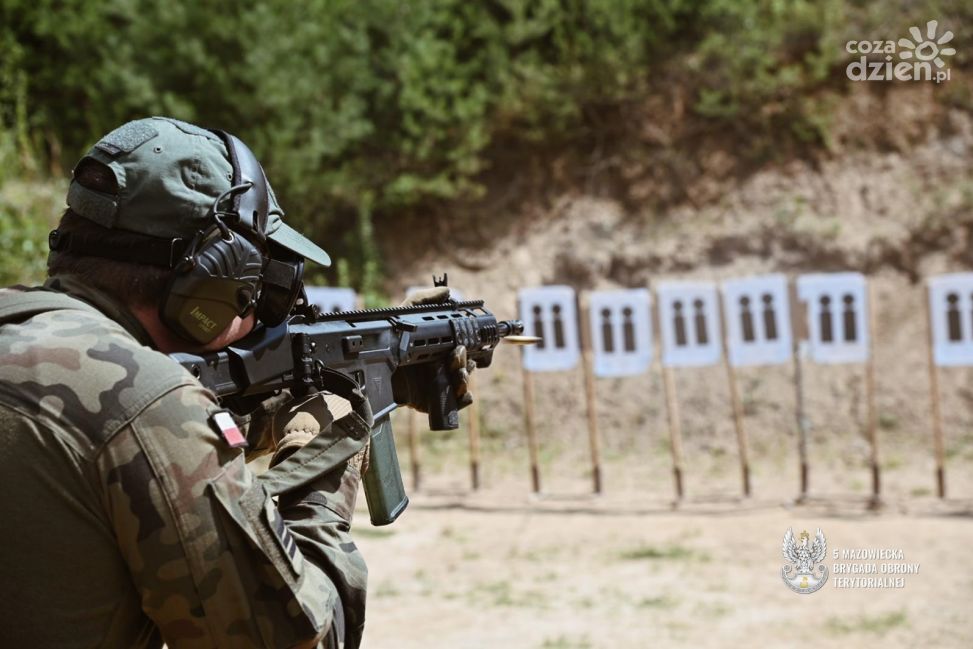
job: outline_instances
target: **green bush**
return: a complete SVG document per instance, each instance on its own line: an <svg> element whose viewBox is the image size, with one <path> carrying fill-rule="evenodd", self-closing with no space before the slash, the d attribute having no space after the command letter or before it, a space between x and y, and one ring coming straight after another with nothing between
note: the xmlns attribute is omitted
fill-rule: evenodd
<svg viewBox="0 0 973 649"><path fill-rule="evenodd" d="M58 180L40 180L34 181L17 180L5 182L0 189L0 286L15 284L33 285L41 282L46 275L47 236L56 223L63 209L66 183Z"/></svg>
<svg viewBox="0 0 973 649"><path fill-rule="evenodd" d="M908 7L829 0L669 0L309 0L218 0L178 4L161 0L3 0L0 4L0 182L50 169L61 176L96 138L126 120L150 114L166 114L236 132L256 150L295 224L318 238L347 263L340 269L343 281L374 287L381 272L373 241L363 240L403 210L479 196L496 147L515 145L550 147L588 140L601 129L618 127L597 117L620 105L640 106L665 84L679 83L699 120L716 132L737 131L749 141L772 146L787 139L814 146L827 142L827 97L820 92L831 80L842 79L843 41L858 24L866 36L918 15L946 18L960 36L970 10L960 1L908 3Z"/></svg>
<svg viewBox="0 0 973 649"><path fill-rule="evenodd" d="M726 122L741 130L752 131L761 124L772 123L776 132L790 128L804 139L812 139L820 135L819 124L812 121L815 113L808 104L808 91L826 81L845 53L839 38L839 28L846 20L844 5L840 0L780 0L772 2L739 2L732 0L713 0L704 11L705 22L711 27L701 41L692 62L701 84L696 110L703 116Z"/></svg>

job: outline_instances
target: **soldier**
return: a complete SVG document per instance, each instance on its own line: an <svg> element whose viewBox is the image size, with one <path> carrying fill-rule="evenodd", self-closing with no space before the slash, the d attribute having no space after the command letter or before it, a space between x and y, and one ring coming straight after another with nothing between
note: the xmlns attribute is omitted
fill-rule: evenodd
<svg viewBox="0 0 973 649"><path fill-rule="evenodd" d="M299 294L304 259L328 266L328 254L282 222L282 212L253 154L237 138L165 117L132 121L104 137L77 163L67 197L68 208L50 240L49 279L42 288L0 289L0 508L4 533L0 551L0 647L18 647L227 647L359 646L364 622L366 567L349 533L371 412L355 411L333 423L319 395L300 403L277 398L247 417L234 416L166 353L218 350L249 333L258 320L269 326L283 321ZM335 468L307 486L274 497L246 465L243 449L275 451L271 465L278 465L290 449L317 434L359 438L353 457L330 458Z"/></svg>

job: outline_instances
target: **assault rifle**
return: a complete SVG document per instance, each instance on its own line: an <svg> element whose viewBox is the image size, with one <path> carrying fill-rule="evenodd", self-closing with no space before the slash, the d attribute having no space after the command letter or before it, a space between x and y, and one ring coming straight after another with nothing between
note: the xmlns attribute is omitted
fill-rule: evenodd
<svg viewBox="0 0 973 649"><path fill-rule="evenodd" d="M175 359L220 398L257 398L288 389L298 396L321 390L334 392L335 381L353 381L368 401L374 417L368 468L363 480L371 521L375 526L392 523L408 505L395 448L389 415L397 406L393 394L393 376L398 372L413 372L428 410L430 430L450 430L458 428L458 407L449 364L454 347L462 344L479 369L490 366L495 348L505 338L521 343L533 342L522 335L524 325L518 320L498 321L481 300L329 313L325 314L305 300L284 323L274 327L261 327L228 348L204 355L172 354Z"/></svg>

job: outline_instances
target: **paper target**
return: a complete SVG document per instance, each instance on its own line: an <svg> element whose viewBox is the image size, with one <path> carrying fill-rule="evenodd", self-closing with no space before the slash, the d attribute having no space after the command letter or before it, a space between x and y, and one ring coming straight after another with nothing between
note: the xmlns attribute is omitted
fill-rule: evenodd
<svg viewBox="0 0 973 649"><path fill-rule="evenodd" d="M592 292L589 296L589 317L592 349L594 358L593 367L595 375L603 377L636 375L645 372L652 362L652 329L650 313L650 293L645 289L602 291Z"/></svg>
<svg viewBox="0 0 973 649"><path fill-rule="evenodd" d="M547 286L528 289L522 289L519 293L520 315L525 327L525 335L539 336L542 340L536 344L524 347L523 361L525 369L536 372L566 370L577 366L580 354L578 341L576 305L575 291L570 287L564 286Z"/></svg>
<svg viewBox="0 0 973 649"><path fill-rule="evenodd" d="M957 273L930 278L928 282L934 357L934 362L940 366L964 366L973 365L973 273Z"/></svg>
<svg viewBox="0 0 973 649"><path fill-rule="evenodd" d="M661 282L657 289L660 312L660 322L662 333L663 362L665 366L680 367L704 366L718 363L721 357L721 345L716 286L711 282Z"/></svg>
<svg viewBox="0 0 973 649"><path fill-rule="evenodd" d="M869 355L868 312L867 284L862 273L813 274L798 276L797 289L799 298L807 304L808 349L811 360L824 364L854 363L867 361Z"/></svg>
<svg viewBox="0 0 973 649"><path fill-rule="evenodd" d="M784 275L765 275L729 280L722 283L722 290L727 333L727 351L730 364L735 367L744 366L780 364L788 362L792 355L792 339L787 280Z"/></svg>
<svg viewBox="0 0 973 649"><path fill-rule="evenodd" d="M304 286L310 303L318 306L322 312L327 313L346 311L351 311L357 309L357 297L355 291L349 288L325 287Z"/></svg>

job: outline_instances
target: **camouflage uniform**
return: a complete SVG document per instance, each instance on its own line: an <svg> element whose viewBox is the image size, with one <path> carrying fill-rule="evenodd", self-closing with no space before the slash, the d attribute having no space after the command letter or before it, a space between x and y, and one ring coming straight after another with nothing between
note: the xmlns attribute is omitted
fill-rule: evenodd
<svg viewBox="0 0 973 649"><path fill-rule="evenodd" d="M0 504L5 538L0 546L0 647L159 647L164 640L170 647L289 647L317 636L330 626L334 615L344 616L346 648L359 646L364 620L366 567L348 532L359 479L357 470L345 463L300 491L281 496L276 506L264 483L247 469L241 449L231 449L209 421L220 406L209 392L170 358L148 347L151 341L137 320L118 303L67 278L54 278L46 286L62 292L0 289ZM62 307L24 314L25 303L54 295ZM339 421L326 434L343 435Z"/></svg>

